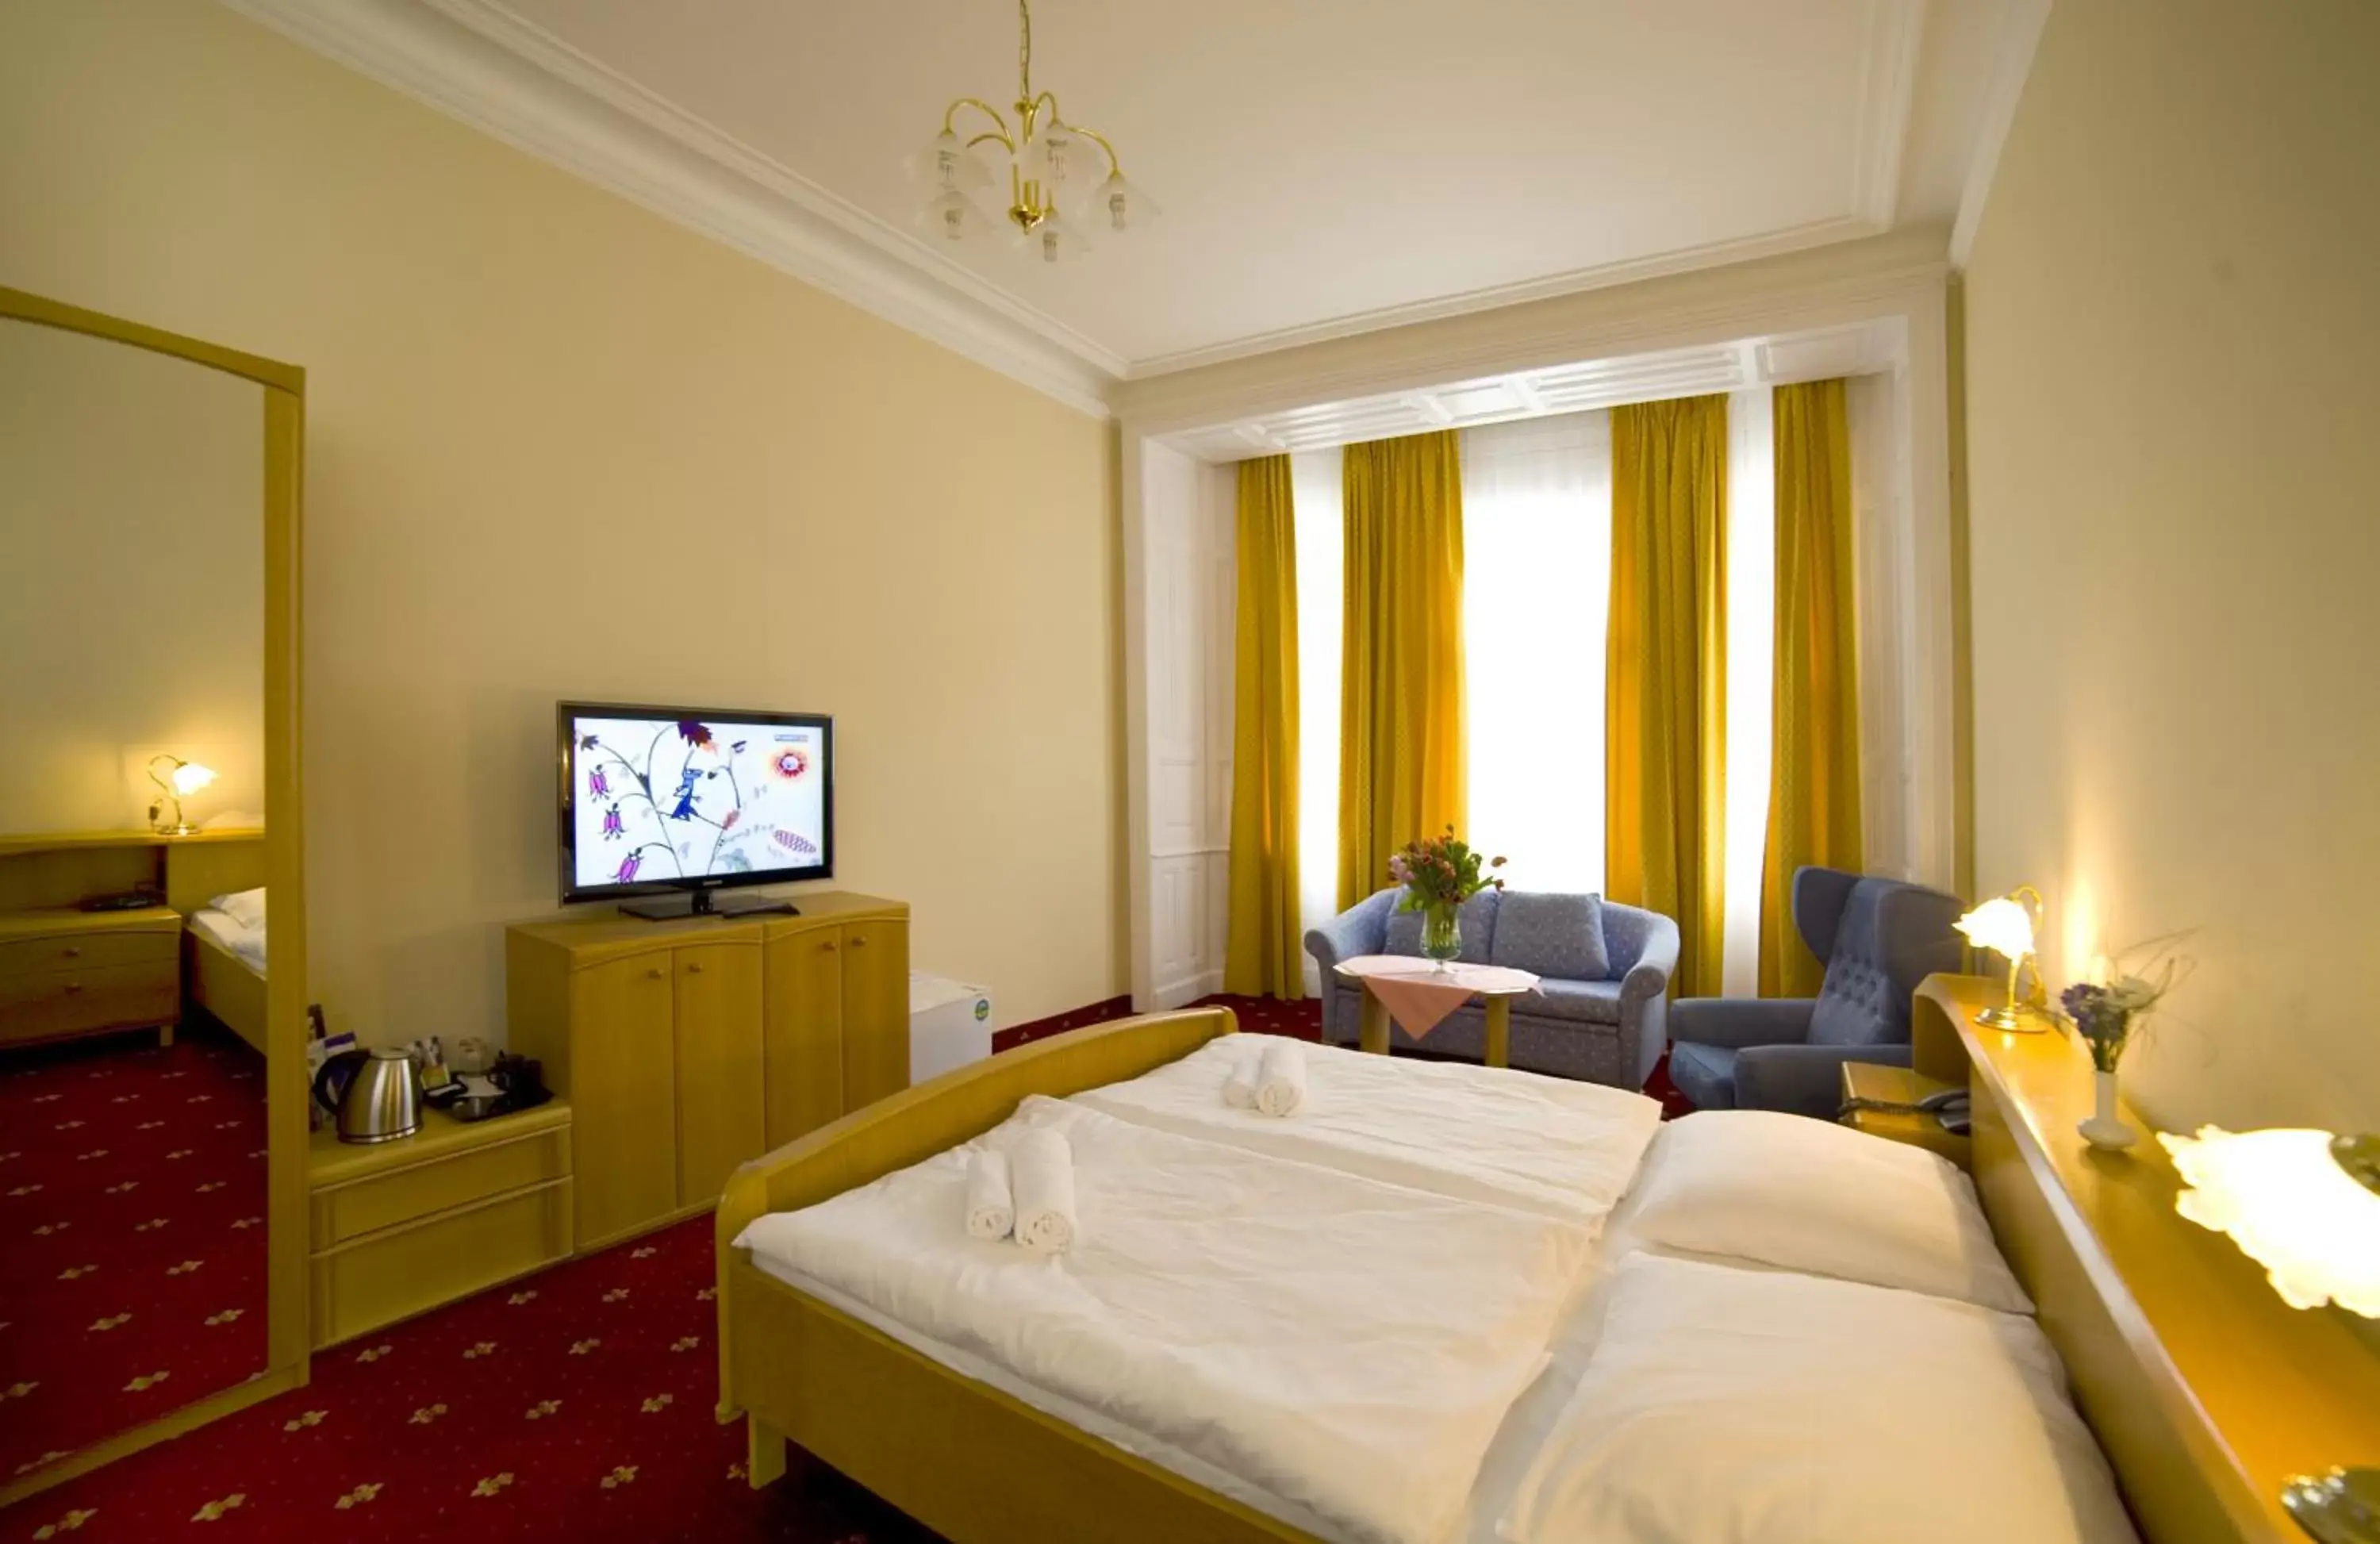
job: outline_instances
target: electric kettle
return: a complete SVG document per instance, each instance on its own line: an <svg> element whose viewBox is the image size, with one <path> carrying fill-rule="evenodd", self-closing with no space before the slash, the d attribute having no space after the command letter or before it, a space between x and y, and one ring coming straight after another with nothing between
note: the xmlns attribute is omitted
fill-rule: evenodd
<svg viewBox="0 0 2380 1544"><path fill-rule="evenodd" d="M340 1141L359 1144L380 1143L411 1136L420 1129L423 1098L419 1071L410 1054L403 1049L378 1046L367 1052L345 1052L327 1060L313 1083L316 1100L336 1112L336 1130Z"/></svg>

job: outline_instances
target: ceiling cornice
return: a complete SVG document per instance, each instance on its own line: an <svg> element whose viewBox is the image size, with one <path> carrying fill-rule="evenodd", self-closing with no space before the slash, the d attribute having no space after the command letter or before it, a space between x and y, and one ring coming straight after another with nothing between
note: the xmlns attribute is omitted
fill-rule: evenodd
<svg viewBox="0 0 2380 1544"><path fill-rule="evenodd" d="M1845 213L1808 225L1398 306L1131 362L1013 297L935 249L517 17L494 0L222 0L226 5L308 47L519 149L1089 414L1107 417L1118 384L1390 330L1777 257L1875 235L1891 226L1928 0L1872 0Z"/></svg>
<svg viewBox="0 0 2380 1544"><path fill-rule="evenodd" d="M1123 373L1123 363L903 235L480 0L224 0L225 4L305 45L492 136L1085 412L1106 417L1105 387Z"/></svg>
<svg viewBox="0 0 2380 1544"><path fill-rule="evenodd" d="M2052 7L2052 0L2010 0L2003 19L1978 137L1971 159L1950 238L1949 258L1955 267L1964 270L1980 225L1999 160Z"/></svg>

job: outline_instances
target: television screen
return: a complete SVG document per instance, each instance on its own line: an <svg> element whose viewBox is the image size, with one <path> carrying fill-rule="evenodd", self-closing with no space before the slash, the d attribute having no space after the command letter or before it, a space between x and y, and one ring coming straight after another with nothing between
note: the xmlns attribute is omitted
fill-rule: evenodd
<svg viewBox="0 0 2380 1544"><path fill-rule="evenodd" d="M565 901L832 877L832 720L821 715L564 703L559 712L564 770L563 887Z"/></svg>

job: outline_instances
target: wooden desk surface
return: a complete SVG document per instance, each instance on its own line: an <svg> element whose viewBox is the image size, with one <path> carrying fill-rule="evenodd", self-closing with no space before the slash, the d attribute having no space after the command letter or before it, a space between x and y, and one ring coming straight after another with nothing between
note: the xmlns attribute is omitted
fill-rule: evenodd
<svg viewBox="0 0 2380 1544"><path fill-rule="evenodd" d="M47 907L0 913L0 941L101 932L176 932L182 927L182 916L166 906L152 906L113 911L86 911L77 907Z"/></svg>
<svg viewBox="0 0 2380 1544"><path fill-rule="evenodd" d="M1930 1149L1966 1169L1972 1160L1971 1138L1947 1130L1934 1114L1907 1108L1934 1094L1963 1087L1900 1067L1876 1064L1847 1062L1842 1064L1842 1090L1845 1106L1839 1122L1857 1131ZM1853 1108L1855 1100L1865 1100L1900 1108Z"/></svg>
<svg viewBox="0 0 2380 1544"><path fill-rule="evenodd" d="M2041 1306L2041 1321L2066 1359L2082 1406L2114 1459L2154 1543L2303 1538L2277 1499L2286 1477L2380 1462L2380 1325L2335 1309L2293 1310L2229 1239L2182 1219L2174 1209L2181 1185L2169 1156L2129 1104L2122 1113L2144 1137L2126 1154L2093 1150L2075 1129L2095 1109L2088 1053L2061 1029L2022 1036L1981 1028L1972 1015L2005 989L1980 978L1936 976L1920 987L1912 1029L1916 1068L1935 1077L1970 1076L1976 1095L1975 1178L2005 1251ZM2183 1506L2190 1497L2210 1498L2214 1505Z"/></svg>
<svg viewBox="0 0 2380 1544"><path fill-rule="evenodd" d="M558 1097L532 1110L466 1123L434 1108L425 1110L421 1131L411 1137L383 1143L352 1144L341 1142L331 1125L310 1134L307 1169L309 1187L317 1190L453 1155L457 1152L571 1124L568 1100Z"/></svg>

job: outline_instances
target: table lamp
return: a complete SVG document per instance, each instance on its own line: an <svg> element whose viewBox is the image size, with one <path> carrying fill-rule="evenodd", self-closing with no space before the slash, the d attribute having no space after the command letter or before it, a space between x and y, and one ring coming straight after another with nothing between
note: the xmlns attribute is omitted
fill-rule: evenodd
<svg viewBox="0 0 2380 1544"><path fill-rule="evenodd" d="M1975 1016L1978 1024L2005 1031L2037 1032L2046 1027L2046 1022L2037 1022L2019 998L2019 981L2023 967L2034 955L2035 935L2043 909L2041 896L2031 885L2022 885L2008 894L1985 901L1960 918L1954 926L1974 947L2000 954L2009 963L2008 1003L1981 1010Z"/></svg>
<svg viewBox="0 0 2380 1544"><path fill-rule="evenodd" d="M2206 1125L2193 1137L2159 1134L2184 1182L2175 1204L2182 1217L2229 1236L2246 1256L2265 1268L2270 1283L2286 1303L2301 1310L2332 1304L2366 1319L2380 1319L2380 1136L2338 1137L2317 1130L2274 1129L2235 1134ZM2292 1477L2282 1485L2282 1503L2307 1534L2323 1544L2380 1544L2380 1467L2358 1466Z"/></svg>
<svg viewBox="0 0 2380 1544"><path fill-rule="evenodd" d="M149 818L153 828L159 834L189 835L196 830L185 818L180 799L211 784L218 774L204 765L162 752L150 760L147 772L161 793L149 808ZM169 801L174 808L171 822L161 821L160 813ZM169 764L170 772L160 772L160 763Z"/></svg>

